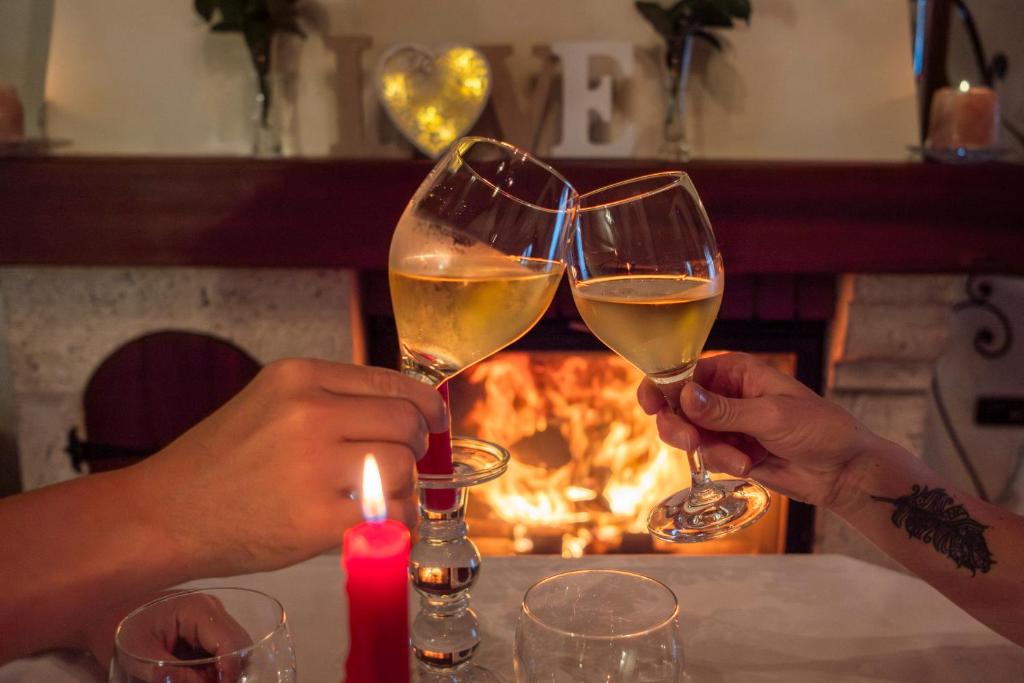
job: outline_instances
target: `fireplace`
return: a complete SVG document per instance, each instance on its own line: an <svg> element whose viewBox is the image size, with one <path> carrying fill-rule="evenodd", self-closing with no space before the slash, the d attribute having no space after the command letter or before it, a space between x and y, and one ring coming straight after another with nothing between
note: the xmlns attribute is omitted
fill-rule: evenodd
<svg viewBox="0 0 1024 683"><path fill-rule="evenodd" d="M690 484L684 454L660 442L653 419L642 412L634 396L643 374L610 351L507 351L483 361L455 379L451 386L455 433L474 435L507 446L512 456L507 473L499 479L470 491L469 519L475 541L485 554L559 553L566 557L613 552L667 552L707 554L729 552L775 553L784 551L788 501L777 495L767 516L742 532L693 547L654 541L645 531L647 511L667 495ZM784 370L794 371L795 354L762 354L765 359Z"/></svg>
<svg viewBox="0 0 1024 683"><path fill-rule="evenodd" d="M450 384L454 433L486 439L507 447L513 455L506 475L471 492L468 516L472 537L484 554L559 554L571 558L585 554L646 552L688 554L809 552L813 543L814 509L776 494L767 517L741 532L700 544L672 544L653 540L644 528L647 511L664 497L690 483L684 454L659 441L654 420L640 410L634 395L643 374L604 347L579 320L569 294L562 289L545 318L530 333L509 348L459 374ZM734 349L752 353L821 391L825 335L832 308L833 280L736 276L727 288L722 312L707 344L708 354ZM396 368L398 339L387 305L386 281L365 275L362 284L369 362Z"/></svg>

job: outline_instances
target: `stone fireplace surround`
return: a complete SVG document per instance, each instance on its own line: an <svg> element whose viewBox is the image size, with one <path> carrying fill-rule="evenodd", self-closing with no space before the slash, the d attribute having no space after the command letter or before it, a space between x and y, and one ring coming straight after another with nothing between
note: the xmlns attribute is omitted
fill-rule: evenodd
<svg viewBox="0 0 1024 683"><path fill-rule="evenodd" d="M23 488L33 488L75 476L63 451L69 426L81 424L82 393L93 369L118 347L148 332L171 329L211 334L232 342L262 363L293 354L351 361L363 359L362 312L380 298L359 296L368 279L358 273L379 273L394 216L427 166L416 161L385 169L392 198L345 193L345 202L326 189L381 171L378 163L313 162L282 176L289 164L250 162L155 161L78 160L54 163L60 175L44 162L0 165L0 199L13 208L0 240L0 377L7 373L6 396L0 398L0 432L15 433ZM909 193L888 187L899 177L921 175L920 165L841 166L708 164L692 170L717 227L731 275L755 272L811 274L836 292L830 334L826 392L876 431L920 453L933 363L943 349L953 302L963 297L963 271L1018 272L1012 253L1024 253L1021 210L1000 194L979 216L943 194L954 186L970 194L996 192L988 171L940 172L914 181ZM829 515L819 515L815 549L887 561ZM216 206L205 190L192 208L173 203L189 201L212 168L237 196ZM617 162L595 171L583 189L655 167ZM763 177L769 187L749 189L750 202L729 203L730 186L746 188ZM167 170L179 194L149 199L155 184L168 185ZM289 187L296 192L285 207L268 207L267 194L281 198ZM66 239L55 241L38 231L56 224L66 229ZM944 231L935 244L922 249L922 237L931 228ZM152 171L148 174L119 168L135 163ZM137 230L139 221L148 217L152 232ZM806 187L825 176L824 189ZM866 195L877 195L874 206L863 203ZM360 229L337 230L346 221Z"/></svg>

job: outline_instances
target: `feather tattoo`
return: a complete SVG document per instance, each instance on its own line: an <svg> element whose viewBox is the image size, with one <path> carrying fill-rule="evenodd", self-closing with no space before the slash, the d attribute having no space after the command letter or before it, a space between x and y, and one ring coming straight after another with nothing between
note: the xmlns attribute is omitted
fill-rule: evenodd
<svg viewBox="0 0 1024 683"><path fill-rule="evenodd" d="M914 484L910 494L897 498L870 496L877 501L891 503L895 507L891 519L895 527L906 529L908 536L930 544L938 551L953 560L958 568L966 568L975 576L977 572L988 573L995 562L985 542L984 532L988 527L971 518L963 505L954 504L954 499L942 488L931 489Z"/></svg>

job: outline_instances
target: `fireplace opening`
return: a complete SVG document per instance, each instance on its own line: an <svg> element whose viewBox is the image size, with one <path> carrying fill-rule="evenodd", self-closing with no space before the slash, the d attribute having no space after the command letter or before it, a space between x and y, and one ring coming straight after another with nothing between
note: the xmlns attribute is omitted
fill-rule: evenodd
<svg viewBox="0 0 1024 683"><path fill-rule="evenodd" d="M690 484L685 454L664 444L658 437L654 420L642 411L635 399L635 389L644 376L636 368L609 351L503 351L460 374L450 384L455 431L502 444L512 453L509 468L502 477L471 490L468 519L476 543L484 554L556 553L569 558L593 553L648 552L699 554L746 553L779 553L785 550L788 500L774 495L771 509L758 523L734 534L700 544L673 544L654 540L646 531L646 513L664 497ZM761 354L761 358L783 371L794 373L795 353Z"/></svg>

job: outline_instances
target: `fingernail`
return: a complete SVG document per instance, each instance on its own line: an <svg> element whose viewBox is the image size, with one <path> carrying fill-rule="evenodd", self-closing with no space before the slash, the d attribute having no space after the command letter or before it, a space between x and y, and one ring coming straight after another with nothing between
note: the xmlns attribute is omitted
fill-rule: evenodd
<svg viewBox="0 0 1024 683"><path fill-rule="evenodd" d="M734 455L730 460L729 468L731 474L738 476L746 476L748 472L747 469L749 460L741 455Z"/></svg>
<svg viewBox="0 0 1024 683"><path fill-rule="evenodd" d="M705 390L696 384L693 384L693 390L694 398L696 402L696 406L699 411L705 410L708 406L709 398Z"/></svg>

